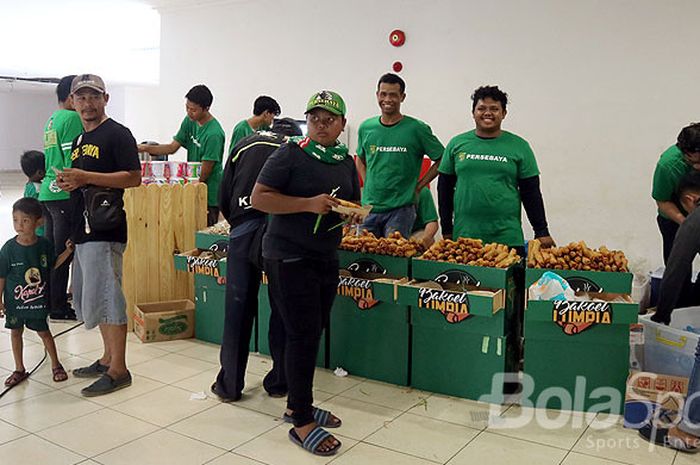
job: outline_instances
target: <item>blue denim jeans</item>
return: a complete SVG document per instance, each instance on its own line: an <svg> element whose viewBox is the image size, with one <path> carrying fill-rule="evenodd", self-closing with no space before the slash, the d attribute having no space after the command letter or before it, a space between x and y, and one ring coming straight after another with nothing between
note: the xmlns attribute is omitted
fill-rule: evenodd
<svg viewBox="0 0 700 465"><path fill-rule="evenodd" d="M689 379L689 383L686 401L684 408L682 421L678 428L687 433L700 437L700 341L696 349L695 362Z"/></svg>
<svg viewBox="0 0 700 465"><path fill-rule="evenodd" d="M409 238L416 218L416 210L413 204L383 212L370 213L365 220L361 227L362 229L366 229L378 237L385 237L396 231L400 232L404 238Z"/></svg>

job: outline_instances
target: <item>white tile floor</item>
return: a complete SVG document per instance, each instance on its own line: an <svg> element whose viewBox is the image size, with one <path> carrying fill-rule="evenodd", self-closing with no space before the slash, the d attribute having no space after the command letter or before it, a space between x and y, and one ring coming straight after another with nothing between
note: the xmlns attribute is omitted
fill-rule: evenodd
<svg viewBox="0 0 700 465"><path fill-rule="evenodd" d="M336 432L343 445L339 455L329 458L313 457L287 440L288 426L279 420L285 400L269 398L261 388L262 377L271 365L269 358L251 354L243 401L225 405L211 398L192 400L191 393L207 392L217 370L218 347L194 340L143 344L131 334L128 345L128 358L134 378L133 386L111 395L87 399L80 396L79 390L90 382L73 378L63 383L52 383L48 364L44 364L32 377L0 399L0 461L4 464L22 465L101 464L105 465L136 464L284 465L333 463L339 465L483 464L564 465L687 465L700 463L699 459L661 448L651 448L632 431L623 429L617 417L572 415L569 421L558 429L548 429L534 421L517 426L518 415L533 413L517 406L498 407L490 414L488 405L350 377L340 379L327 370L317 370L315 398L319 405L333 410L345 423ZM58 338L57 343L63 363L70 368L93 362L100 353L99 333L80 328ZM9 212L13 201L22 193L22 175L0 173L0 242L13 235ZM7 331L0 329L0 379L4 379L14 367ZM44 352L36 336L26 333L25 360L29 367L40 360ZM51 324L55 333L70 327L66 324Z"/></svg>
<svg viewBox="0 0 700 465"><path fill-rule="evenodd" d="M2 463L55 465L84 463L111 465L140 463L145 464L280 465L333 463L339 465L438 464L461 465L481 463L492 465L519 463L543 465L611 465L615 464L684 465L698 462L693 458L662 448L651 448L632 431L622 428L618 417L574 415L561 427L549 430L533 421L518 426L518 417L535 413L515 405L496 407L491 414L487 405L352 377L338 378L326 370L317 370L315 400L341 417L345 424L335 432L343 444L340 455L330 458L313 457L287 441L288 426L279 420L285 400L268 398L261 386L263 372L270 366L269 358L254 354L250 356L249 373L243 401L227 405L208 397L202 400L191 399L192 393L206 392L216 373L215 357L219 347L196 340L143 344L131 333L128 345L128 356L134 379L133 386L108 396L86 399L78 391L91 381L72 379L65 383L52 383L47 364L42 365L30 379L0 399L0 455ZM96 332L80 328L58 338L62 360L71 367L92 362L98 355L94 342ZM0 330L0 377L5 378L13 368L7 330ZM34 338L26 337L27 360L35 362L41 358L41 344ZM51 323L55 333L71 325Z"/></svg>

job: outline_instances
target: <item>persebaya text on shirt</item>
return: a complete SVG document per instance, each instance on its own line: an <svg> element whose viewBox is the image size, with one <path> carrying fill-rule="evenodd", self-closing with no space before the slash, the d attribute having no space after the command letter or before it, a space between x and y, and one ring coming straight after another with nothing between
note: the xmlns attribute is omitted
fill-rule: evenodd
<svg viewBox="0 0 700 465"><path fill-rule="evenodd" d="M85 144L79 146L73 151L71 156L71 160L74 161L81 156L88 156L97 159L99 159L100 154L100 150L98 146L91 144Z"/></svg>
<svg viewBox="0 0 700 465"><path fill-rule="evenodd" d="M464 152L459 152L456 156L458 161L470 160L485 161L492 161L504 163L508 163L508 157L499 155L475 154L468 154Z"/></svg>
<svg viewBox="0 0 700 465"><path fill-rule="evenodd" d="M399 146L384 146L370 145L370 152L373 154L381 152L389 152L408 153L407 147Z"/></svg>

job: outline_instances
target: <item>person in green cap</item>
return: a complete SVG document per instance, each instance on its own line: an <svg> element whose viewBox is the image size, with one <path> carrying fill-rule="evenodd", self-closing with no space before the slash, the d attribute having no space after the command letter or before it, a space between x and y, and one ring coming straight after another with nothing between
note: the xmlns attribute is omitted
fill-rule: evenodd
<svg viewBox="0 0 700 465"><path fill-rule="evenodd" d="M416 216L415 204L418 194L437 174L438 163L445 149L427 124L415 118L402 114L400 110L405 97L405 82L397 75L389 73L382 76L378 82L376 96L382 114L363 121L358 130L357 164L360 175L365 181L362 199L362 204L374 207L361 227L378 236L387 236L396 230L404 237L408 238ZM428 172L419 180L424 154L435 162Z"/></svg>
<svg viewBox="0 0 700 465"><path fill-rule="evenodd" d="M207 198L207 226L217 223L219 216L218 200L219 194L219 189L222 177L222 160L225 143L225 134L218 120L211 114L209 110L213 102L213 96L210 90L204 85L196 85L185 95L187 116L183 119L179 131L173 138L172 142L168 144L138 144L138 150L153 155L169 155L174 153L181 147L187 149L187 162L202 162L202 167L199 181L207 184L208 191Z"/></svg>
<svg viewBox="0 0 700 465"><path fill-rule="evenodd" d="M694 170L700 170L700 123L694 123L683 128L677 138L677 142L662 153L656 166L653 178L652 197L656 202L658 209L657 223L662 236L663 244L663 252L664 264L668 260L676 233L679 227L685 220L687 213L681 205L677 189L680 181L684 175Z"/></svg>
<svg viewBox="0 0 700 465"><path fill-rule="evenodd" d="M486 86L476 89L472 96L472 114L477 128L451 138L447 146L439 168L438 195L442 233L445 238L459 237L481 239L486 243L496 242L516 248L522 257L524 250L524 239L521 222L521 202L534 229L534 236L539 239L543 247L550 247L554 245L548 229L539 181L539 171L533 151L525 140L514 134L501 129L502 122L506 115L507 95L496 86Z"/></svg>
<svg viewBox="0 0 700 465"><path fill-rule="evenodd" d="M80 117L75 110L70 90L75 74L62 77L56 88L58 108L49 118L45 125L44 136L45 172L39 191L39 200L46 210L45 235L53 245L57 256L63 253L71 230L70 220L73 214L69 193L62 190L57 185L56 172L72 166L71 157L71 144L84 131ZM50 270L49 306L51 319L60 320L76 320L76 315L67 298L70 268L72 260L72 255L58 267Z"/></svg>
<svg viewBox="0 0 700 465"><path fill-rule="evenodd" d="M229 147L229 155L236 143L259 130L267 130L271 128L275 117L280 116L281 109L276 100L271 97L262 95L255 99L253 106L253 116L241 121L233 128L231 140Z"/></svg>
<svg viewBox="0 0 700 465"><path fill-rule="evenodd" d="M323 90L312 95L306 107L307 137L293 137L268 158L260 173L252 193L252 208L271 214L263 243L264 268L269 280L269 292L280 315L272 314L271 318L282 318L286 334L283 358L288 390L287 407L284 418L295 426L289 430L289 439L313 454L327 456L335 454L342 444L323 428L338 428L342 422L330 412L313 407L312 387L315 366L321 335L329 320L330 310L337 292L339 266L337 252L341 239L343 218L332 210L340 199L355 201L360 199L359 181L355 165L346 147L337 140L346 125L346 107L342 97L333 91ZM360 218L354 217L346 219L356 223Z"/></svg>

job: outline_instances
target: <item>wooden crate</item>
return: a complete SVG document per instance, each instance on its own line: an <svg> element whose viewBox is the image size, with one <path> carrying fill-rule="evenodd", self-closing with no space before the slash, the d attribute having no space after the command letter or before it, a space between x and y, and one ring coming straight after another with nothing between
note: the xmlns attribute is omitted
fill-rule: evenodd
<svg viewBox="0 0 700 465"><path fill-rule="evenodd" d="M132 316L136 304L169 300L188 299L194 301L194 275L175 270L172 254L194 249L195 232L206 227L207 199L207 186L203 183L183 185L150 185L127 189L124 196L124 201L128 224L128 241L123 263L123 288L127 303L127 312L129 316L129 331L132 326Z"/></svg>

